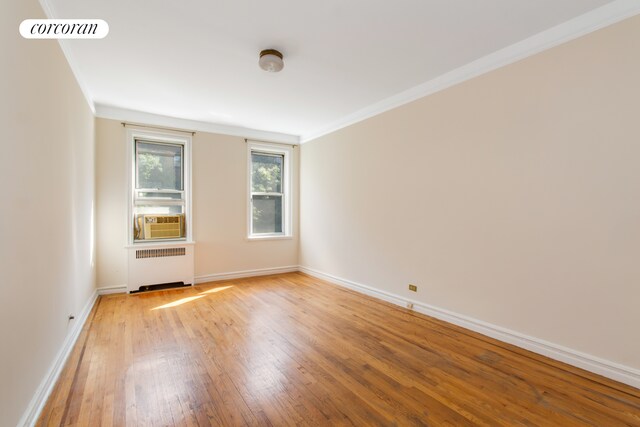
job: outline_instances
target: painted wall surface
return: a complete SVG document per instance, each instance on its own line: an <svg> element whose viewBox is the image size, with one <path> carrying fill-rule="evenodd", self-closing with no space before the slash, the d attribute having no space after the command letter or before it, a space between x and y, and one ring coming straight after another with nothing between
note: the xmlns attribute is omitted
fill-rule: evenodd
<svg viewBox="0 0 640 427"><path fill-rule="evenodd" d="M17 424L41 382L48 372L73 324L67 317L71 314L78 315L94 294L95 278L93 240L94 162L94 117L56 40L24 40L17 31L22 19L46 17L36 0L1 2L0 10L2 65L0 69L0 122L4 133L1 140L2 164L0 175L3 190L0 214L0 289L0 426L12 426Z"/></svg>
<svg viewBox="0 0 640 427"><path fill-rule="evenodd" d="M284 240L247 241L247 146L242 138L201 132L197 132L193 137L192 148L192 177L193 237L196 242L195 251L195 277L250 270L291 266L297 265L298 248L297 208L298 192L298 149L293 149L293 238ZM96 122L97 154L97 221L98 287L123 286L127 281L126 229L127 225L127 174L126 153L127 145L125 129L119 121L97 118Z"/></svg>
<svg viewBox="0 0 640 427"><path fill-rule="evenodd" d="M634 368L640 368L640 340L634 339L640 320L640 122L639 117L640 83L640 16L625 21L302 145L300 192L301 244L300 265L439 307ZM418 293L408 292L408 283L418 284Z"/></svg>

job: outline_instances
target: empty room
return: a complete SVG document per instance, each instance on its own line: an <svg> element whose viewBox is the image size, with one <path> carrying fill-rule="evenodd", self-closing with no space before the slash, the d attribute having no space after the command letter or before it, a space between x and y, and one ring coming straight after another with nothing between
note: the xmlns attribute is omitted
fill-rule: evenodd
<svg viewBox="0 0 640 427"><path fill-rule="evenodd" d="M2 165L0 344L0 426L606 426L640 426L640 0L404 0L304 1L188 0L182 1L2 0L2 63Z"/></svg>

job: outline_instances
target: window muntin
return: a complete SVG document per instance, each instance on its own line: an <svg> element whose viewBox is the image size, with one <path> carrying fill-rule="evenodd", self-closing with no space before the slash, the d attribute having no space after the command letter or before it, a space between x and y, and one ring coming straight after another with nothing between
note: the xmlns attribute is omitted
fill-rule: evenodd
<svg viewBox="0 0 640 427"><path fill-rule="evenodd" d="M157 191L138 191L135 196L136 198L141 199L146 199L167 200L181 200L183 196L182 192Z"/></svg>
<svg viewBox="0 0 640 427"><path fill-rule="evenodd" d="M289 223L290 219L289 206L290 200L288 192L290 149L262 144L251 144L249 148L249 196L250 200L248 218L249 238L254 238L288 236L290 232Z"/></svg>

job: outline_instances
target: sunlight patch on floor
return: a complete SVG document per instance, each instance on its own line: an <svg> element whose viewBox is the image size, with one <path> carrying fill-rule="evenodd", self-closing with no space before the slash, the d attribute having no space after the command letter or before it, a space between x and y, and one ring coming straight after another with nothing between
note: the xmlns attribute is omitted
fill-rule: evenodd
<svg viewBox="0 0 640 427"><path fill-rule="evenodd" d="M207 294L219 292L233 287L233 285L228 285L230 286L224 286L210 289L206 291L200 293L200 295L205 294Z"/></svg>
<svg viewBox="0 0 640 427"><path fill-rule="evenodd" d="M206 295L196 295L198 296L187 297L162 305L156 307L151 310L155 310L168 308L173 307L175 307L189 302L200 298L202 298Z"/></svg>
<svg viewBox="0 0 640 427"><path fill-rule="evenodd" d="M216 293L233 287L233 285L228 285L230 286L225 286L214 288L204 291L200 293L196 296L187 297L162 305L153 308L151 311L161 309L169 308L178 306L204 297L208 294Z"/></svg>

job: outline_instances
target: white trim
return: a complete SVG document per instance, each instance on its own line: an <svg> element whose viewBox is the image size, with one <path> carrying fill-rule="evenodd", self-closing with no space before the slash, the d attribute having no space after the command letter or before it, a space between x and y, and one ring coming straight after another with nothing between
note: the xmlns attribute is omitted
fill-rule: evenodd
<svg viewBox="0 0 640 427"><path fill-rule="evenodd" d="M152 142L169 143L183 146L183 174L184 212L186 224L186 235L183 243L191 243L193 231L192 214L192 135L187 135L169 131L148 130L143 128L135 127L127 128L126 136L127 150L127 164L130 168L130 172L128 178L128 207L127 224L125 229L127 233L127 245L132 247L137 243L156 243L154 242L134 242L132 226L134 217L135 197L136 169L135 158L136 138L144 139ZM168 240L167 245L181 244L180 240Z"/></svg>
<svg viewBox="0 0 640 427"><path fill-rule="evenodd" d="M110 286L98 287L97 290L97 294L100 295L105 295L121 293L126 293L127 291L127 285L125 284L126 285Z"/></svg>
<svg viewBox="0 0 640 427"><path fill-rule="evenodd" d="M256 235L254 236L246 237L246 241L252 242L261 241L285 240L292 240L294 237L291 235Z"/></svg>
<svg viewBox="0 0 640 427"><path fill-rule="evenodd" d="M347 115L328 125L299 136L295 135L187 119L178 118L94 103L87 85L80 76L78 65L64 39L57 40L80 88L91 110L96 117L145 123L152 125L187 129L284 143L299 144L309 141L424 97L525 58L631 17L640 13L640 0L617 0L478 59L405 91L399 93ZM39 0L47 18L55 18L56 15L48 0Z"/></svg>
<svg viewBox="0 0 640 427"><path fill-rule="evenodd" d="M247 209L246 213L247 225L246 240L272 240L293 237L292 215L293 197L292 191L293 151L293 147L288 145L264 143L247 140ZM283 233L261 234L252 234L252 192L252 151L275 154L283 156L282 198L284 203L283 210Z"/></svg>
<svg viewBox="0 0 640 427"><path fill-rule="evenodd" d="M68 44L68 40L64 39L57 39L58 43L62 51L80 89L94 117L96 113L96 108L87 85L81 77L78 64L72 54ZM48 0L38 0L47 18L51 19L58 18Z"/></svg>
<svg viewBox="0 0 640 427"><path fill-rule="evenodd" d="M236 126L226 125L167 116L139 111L100 104L96 104L95 113L96 117L108 119L119 120L136 123L143 123L149 125L204 132L258 139L271 142L284 143L295 145L299 144L299 137L295 135L254 129Z"/></svg>
<svg viewBox="0 0 640 427"><path fill-rule="evenodd" d="M98 297L97 289L91 296L79 314L76 318L59 351L45 376L38 387L24 413L17 425L18 427L27 426L34 426L38 419L63 369L68 358L71 353L87 319Z"/></svg>
<svg viewBox="0 0 640 427"><path fill-rule="evenodd" d="M533 337L441 308L386 292L349 280L341 278L307 267L299 266L299 271L346 288L404 307L408 304L413 304L413 309L418 312L450 323L545 356L626 384L640 389L640 370L613 362L537 338Z"/></svg>
<svg viewBox="0 0 640 427"><path fill-rule="evenodd" d="M408 301L408 300L394 294L379 290L375 288L345 279L304 266L299 266L298 270L301 272L326 281L364 294L376 298L404 307Z"/></svg>
<svg viewBox="0 0 640 427"><path fill-rule="evenodd" d="M287 266L283 267L269 268L203 275L195 278L196 284L241 278L284 273L299 271L343 287L404 307L410 302L416 311L534 352L640 389L640 370L619 364L520 333L447 310L412 300L346 279L340 278L305 266ZM126 291L126 284L121 286L101 287L96 290L85 305L46 375L39 386L17 425L18 427L34 426L66 362L99 295Z"/></svg>
<svg viewBox="0 0 640 427"><path fill-rule="evenodd" d="M300 142L304 143L406 104L489 72L600 29L640 13L640 0L616 0L577 17L471 62L412 88L389 97L352 113L324 127L307 133L300 136Z"/></svg>
<svg viewBox="0 0 640 427"><path fill-rule="evenodd" d="M294 266L289 266L249 270L203 275L195 277L195 284L199 284L204 283L217 281L251 277L295 272L299 270L298 266L292 265Z"/></svg>
<svg viewBox="0 0 640 427"><path fill-rule="evenodd" d="M125 245L124 248L127 249L150 249L158 247L166 248L167 247L193 246L197 243L195 241L177 240L156 240L154 241L148 241L150 242L143 241Z"/></svg>

